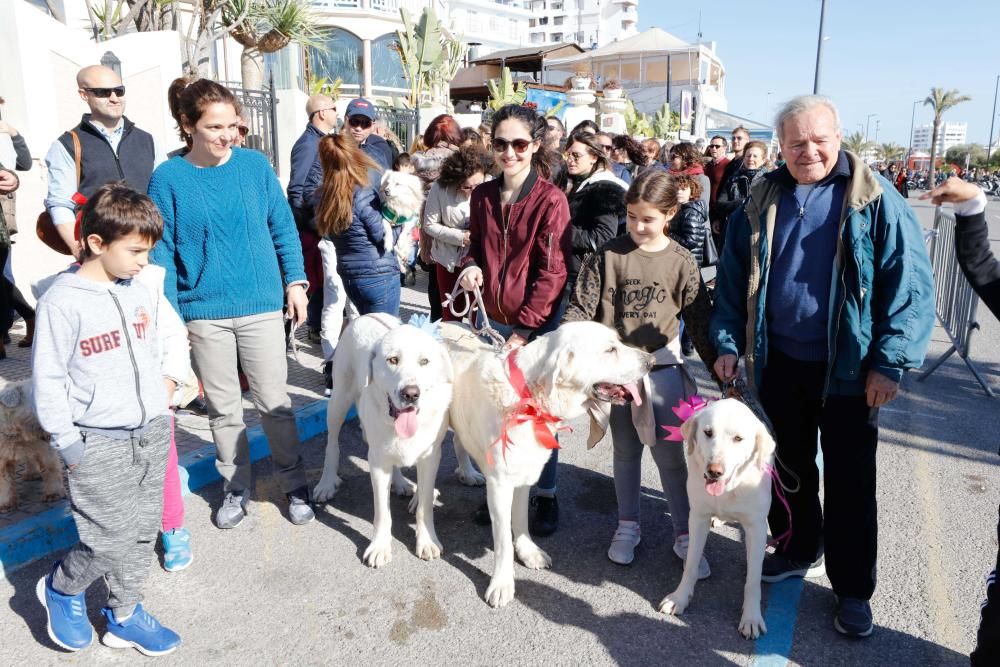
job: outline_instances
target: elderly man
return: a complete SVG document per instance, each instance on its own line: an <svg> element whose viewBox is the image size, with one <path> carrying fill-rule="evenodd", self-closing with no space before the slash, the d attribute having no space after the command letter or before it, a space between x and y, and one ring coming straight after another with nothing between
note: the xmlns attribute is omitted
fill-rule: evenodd
<svg viewBox="0 0 1000 667"><path fill-rule="evenodd" d="M838 600L834 628L847 636L866 637L873 631L870 600L875 588L877 544L876 459L879 408L895 398L903 373L922 364L934 323L933 284L930 265L915 215L891 185L871 172L857 156L841 150L840 120L832 101L819 95L793 98L778 115L776 125L786 164L757 181L745 206L732 215L720 265L711 331L719 356L714 371L727 383L737 377L738 356L744 355L749 384L773 424L782 477L799 491L787 495L791 517L782 503L773 501L768 521L774 537L791 532L765 560L763 580L772 583L791 577L820 577L826 570ZM820 505L816 454L818 429L824 462L825 509Z"/></svg>
<svg viewBox="0 0 1000 667"><path fill-rule="evenodd" d="M49 182L45 204L61 237L74 255L79 255L80 245L76 238L74 193L87 198L101 186L112 181L124 181L135 190L145 193L153 170L166 158L151 134L137 128L124 114L126 89L117 73L106 66L92 65L80 70L76 78L79 94L91 112L84 114L79 125L61 135L52 145L46 156ZM73 133L78 137L81 169L78 184Z"/></svg>

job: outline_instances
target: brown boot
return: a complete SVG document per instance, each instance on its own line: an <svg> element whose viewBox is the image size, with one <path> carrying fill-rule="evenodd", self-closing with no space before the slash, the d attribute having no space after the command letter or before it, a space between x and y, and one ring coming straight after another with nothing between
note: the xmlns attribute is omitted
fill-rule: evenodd
<svg viewBox="0 0 1000 667"><path fill-rule="evenodd" d="M27 348L32 346L35 327L35 319L33 317L29 319L25 319L26 327L26 333L23 339L18 344L18 348Z"/></svg>

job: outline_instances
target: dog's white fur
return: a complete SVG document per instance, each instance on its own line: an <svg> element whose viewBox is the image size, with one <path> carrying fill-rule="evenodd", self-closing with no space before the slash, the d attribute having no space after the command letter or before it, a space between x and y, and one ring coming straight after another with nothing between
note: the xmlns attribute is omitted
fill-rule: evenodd
<svg viewBox="0 0 1000 667"><path fill-rule="evenodd" d="M393 240L392 226L387 218L383 217L383 226L386 232L383 243L385 252L394 252L401 272L406 272L413 245L412 232L415 226L423 204L424 198L423 184L420 178L412 174L388 170L383 175L381 180L379 194L383 207L387 207L395 213L409 218L403 225L395 242Z"/></svg>
<svg viewBox="0 0 1000 667"><path fill-rule="evenodd" d="M17 495L14 481L16 462L21 459L26 465L24 479L42 479L42 501L51 502L65 497L63 478L63 463L51 446L49 434L42 430L33 411L30 380L7 384L0 391L0 512L8 512L17 506Z"/></svg>
<svg viewBox="0 0 1000 667"><path fill-rule="evenodd" d="M533 424L527 422L508 429L511 443L504 454L499 441L507 410L520 400L508 378L505 357L500 357L465 326L443 323L440 328L449 350L455 370L454 397L449 418L455 434L486 476L487 498L492 524L495 554L495 568L484 598L492 607L503 606L514 597L514 555L528 568L541 569L551 565L551 558L533 542L528 532L529 487L536 482L551 452L536 441ZM534 397L540 406L563 420L572 419L586 412L588 402L595 400L594 384L601 383L620 385L638 382L654 363L651 355L624 345L613 330L594 322L566 323L554 332L541 337L519 349L517 362Z"/></svg>
<svg viewBox="0 0 1000 667"><path fill-rule="evenodd" d="M775 444L766 427L745 404L735 399L715 401L695 414L682 425L688 470L687 490L690 503L689 528L689 549L682 577L677 589L662 600L659 611L675 615L682 614L690 603L697 580L698 564L702 556L713 517L739 522L744 528L747 557L747 567L742 614L738 629L745 638L756 639L767 631L761 611L761 574L767 539L767 517L771 502L771 479L763 468L773 462ZM709 473L720 473L725 485L723 493L717 496L710 495L706 489Z"/></svg>
<svg viewBox="0 0 1000 667"><path fill-rule="evenodd" d="M448 411L452 396L452 367L445 347L428 333L418 328L401 324L399 320L386 315L366 315L352 321L339 342L332 369L334 390L327 410L329 435L323 474L312 495L316 501L329 501L339 486L339 431L350 405L356 404L367 447L374 501L374 536L363 557L366 565L380 567L390 562L392 541L389 496L391 485L397 493L413 493L412 484L399 473L398 467L416 466L418 479L416 490L416 555L426 560L440 557L441 547L433 523L434 482L440 461L440 444L447 431ZM392 410L400 410L412 406L417 408L416 431L406 438L396 432ZM406 392L415 388L420 391L418 399L407 398Z"/></svg>

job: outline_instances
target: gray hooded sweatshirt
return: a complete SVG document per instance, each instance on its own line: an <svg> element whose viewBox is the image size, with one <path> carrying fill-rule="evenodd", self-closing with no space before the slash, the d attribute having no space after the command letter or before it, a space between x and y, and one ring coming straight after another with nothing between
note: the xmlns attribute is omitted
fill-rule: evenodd
<svg viewBox="0 0 1000 667"><path fill-rule="evenodd" d="M67 271L58 276L39 301L36 316L36 333L32 350L33 392L37 417L42 428L51 434L52 445L69 466L82 460L85 450L81 431L90 428L108 430L129 430L144 427L153 419L167 413L168 399L164 385L157 326L161 305L155 290L134 280L100 284Z"/></svg>

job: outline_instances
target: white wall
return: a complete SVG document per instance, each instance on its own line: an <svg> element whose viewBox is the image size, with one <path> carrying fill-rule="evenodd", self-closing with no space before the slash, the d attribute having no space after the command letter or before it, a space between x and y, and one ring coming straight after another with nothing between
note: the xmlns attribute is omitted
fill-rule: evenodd
<svg viewBox="0 0 1000 667"><path fill-rule="evenodd" d="M123 78L126 89L126 115L139 126L154 135L168 151L180 144L166 104L166 91L170 82L181 74L179 36L173 32L132 34L97 44L90 41L88 32L82 28L63 25L22 0L0 0L0 42L3 46L3 64L0 68L0 94L5 98L4 117L23 134L36 163L30 172L21 172L17 203L18 234L13 252L13 272L18 285L24 288L67 265L67 258L48 249L34 236L34 222L41 210L46 190L44 157L51 143L64 131L76 125L87 109L77 92L75 77L79 68L98 63L105 51L111 50L122 62ZM30 289L21 289L27 296Z"/></svg>

